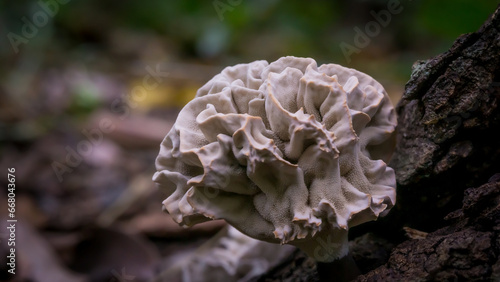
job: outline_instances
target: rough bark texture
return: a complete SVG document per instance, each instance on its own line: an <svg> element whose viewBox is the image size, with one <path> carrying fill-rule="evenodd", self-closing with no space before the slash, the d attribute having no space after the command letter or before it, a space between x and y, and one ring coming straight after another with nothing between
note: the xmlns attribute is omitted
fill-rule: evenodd
<svg viewBox="0 0 500 282"><path fill-rule="evenodd" d="M498 9L478 32L460 37L448 51L430 60L416 63L411 78L406 86L405 93L397 107L398 117L398 131L396 152L390 164L395 169L398 182L398 209L390 216L392 223L396 220L417 229L432 230L442 226L443 222L435 218L442 218L451 211L459 209L464 189L484 184L491 175L499 171L500 165L500 142L493 135L499 131L500 113L499 103L500 95L500 16Z"/></svg>
<svg viewBox="0 0 500 282"><path fill-rule="evenodd" d="M446 218L454 223L429 234L425 238L406 241L394 248L387 264L357 278L357 281L500 281L500 174L497 174L490 182L477 188L466 189L462 208L450 214Z"/></svg>
<svg viewBox="0 0 500 282"><path fill-rule="evenodd" d="M500 172L500 142L496 137L500 131L500 6L477 32L459 37L449 51L429 60L416 63L402 99L397 107L398 119L397 148L390 165L395 169L398 183L398 193L397 204L388 216L377 222L354 228L349 232L353 239L350 252L364 274L357 281L500 281L500 174L494 174ZM319 281L313 260L298 252L290 260L262 277L257 281ZM420 234L419 239L408 239L403 236L403 226L426 232ZM374 232L377 236L357 237L369 231ZM397 244L393 249L387 241Z"/></svg>

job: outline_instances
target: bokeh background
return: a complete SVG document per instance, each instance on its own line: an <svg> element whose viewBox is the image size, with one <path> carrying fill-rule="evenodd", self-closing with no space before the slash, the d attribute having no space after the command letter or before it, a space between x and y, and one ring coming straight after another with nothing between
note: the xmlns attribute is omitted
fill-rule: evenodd
<svg viewBox="0 0 500 282"><path fill-rule="evenodd" d="M212 222L190 229L179 228L161 209L162 195L155 189L151 179L160 142L169 130L180 108L195 95L197 89L226 66L258 60L273 61L285 55L312 57L319 63L336 63L366 72L384 85L394 104L400 98L414 62L432 57L447 50L459 35L477 30L498 5L498 1L446 0L439 1L351 0L334 1L236 0L199 1L131 0L0 0L0 170L1 235L0 280L7 281L143 281L150 279L194 250L223 226L224 222ZM16 276L8 275L5 260L7 252L7 168L16 168ZM399 12L372 31L365 45L356 44L357 30L365 31L381 11L388 10L388 5L397 5ZM348 44L358 49L347 57L341 45Z"/></svg>

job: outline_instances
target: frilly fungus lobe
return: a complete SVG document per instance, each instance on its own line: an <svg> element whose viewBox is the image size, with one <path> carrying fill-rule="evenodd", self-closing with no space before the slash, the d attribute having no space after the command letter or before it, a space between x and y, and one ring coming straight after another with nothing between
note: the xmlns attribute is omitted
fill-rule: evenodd
<svg viewBox="0 0 500 282"><path fill-rule="evenodd" d="M258 61L226 68L198 90L196 97L181 110L174 125L162 143L156 166L158 171L152 179L170 196L163 202L165 208L179 224L186 226L213 219L222 218L250 237L271 242L293 244L320 261L331 261L347 254L347 228L375 219L395 204L395 172L386 165L394 147L393 133L397 122L394 110L383 87L371 77L361 72L334 64L325 64L318 67L315 61L309 58L284 57L274 62Z"/></svg>

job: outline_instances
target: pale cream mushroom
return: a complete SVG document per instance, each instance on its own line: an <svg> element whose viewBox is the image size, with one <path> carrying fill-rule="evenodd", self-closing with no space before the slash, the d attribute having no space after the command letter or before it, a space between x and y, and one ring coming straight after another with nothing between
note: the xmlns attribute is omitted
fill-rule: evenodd
<svg viewBox="0 0 500 282"><path fill-rule="evenodd" d="M156 163L157 171L152 179L169 195L163 203L165 209L179 225L190 226L203 221L222 218L246 235L260 240L297 246L319 262L329 262L343 257L348 253L347 232L349 228L365 222L375 220L386 212L395 204L395 172L386 164L394 148L393 134L396 126L396 116L388 96L383 87L371 77L356 70L333 64L318 65L311 58L284 57L274 62L258 61L226 68L198 90L196 97L181 110L175 123L163 141Z"/></svg>
<svg viewBox="0 0 500 282"><path fill-rule="evenodd" d="M243 234L231 226L225 226L221 231L202 245L194 252L180 259L176 258L175 263L168 268L155 278L154 282L165 281L200 282L207 281L223 281L227 282L236 281L241 282L252 281L278 264L287 257L292 254L295 248L291 246L283 246L253 239Z"/></svg>

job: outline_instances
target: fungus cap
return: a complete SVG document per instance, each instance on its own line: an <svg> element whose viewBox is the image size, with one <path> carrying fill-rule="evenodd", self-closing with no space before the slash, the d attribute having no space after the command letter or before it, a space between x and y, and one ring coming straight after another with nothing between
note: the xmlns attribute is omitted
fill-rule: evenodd
<svg viewBox="0 0 500 282"><path fill-rule="evenodd" d="M394 150L395 111L383 87L371 77L358 71L335 64L324 64L318 67L316 62L309 58L284 57L274 62L258 61L226 68L198 90L196 97L181 110L175 123L163 141L156 162L157 171L153 178L159 188L169 195L163 203L164 208L180 225L189 226L208 220L222 218L248 236L265 241L295 245L320 261L331 261L347 254L347 228L376 219L395 204L395 172L385 164Z"/></svg>

